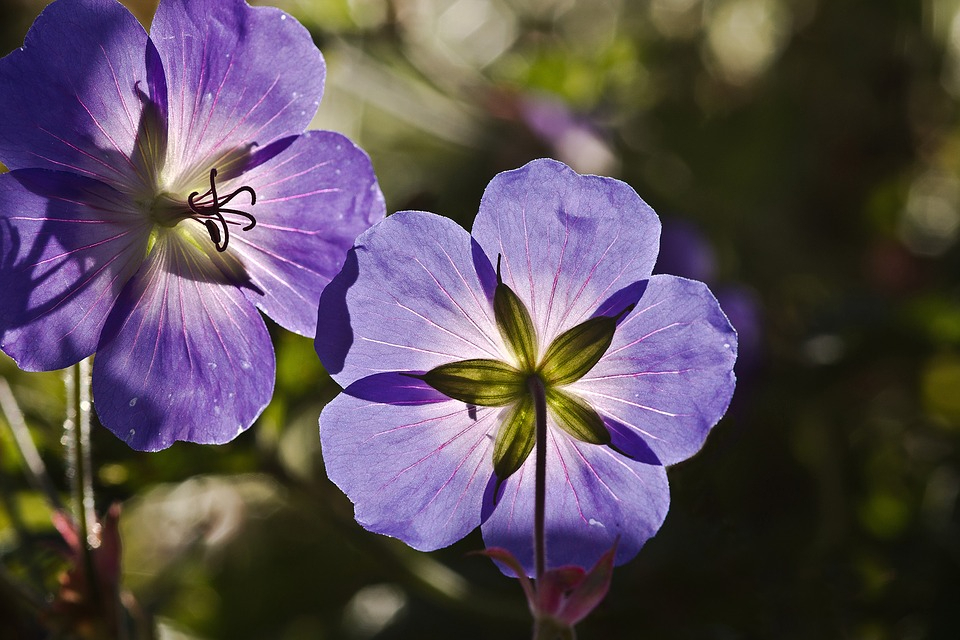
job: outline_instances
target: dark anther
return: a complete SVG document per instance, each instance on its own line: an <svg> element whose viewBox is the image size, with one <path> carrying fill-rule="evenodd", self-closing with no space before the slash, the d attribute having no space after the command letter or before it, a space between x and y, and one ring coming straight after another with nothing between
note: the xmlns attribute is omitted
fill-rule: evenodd
<svg viewBox="0 0 960 640"><path fill-rule="evenodd" d="M188 198L188 206L195 215L194 219L204 225L212 241L219 252L225 251L229 241L229 225L241 225L245 222L226 218L224 214L230 214L243 218L247 223L242 227L242 231L248 231L254 228L256 224L255 216L243 211L223 207L241 193L248 193L250 197L250 206L256 205L256 194L253 188L249 186L242 186L228 195L220 197L217 193L215 180L218 172L214 167L210 171L210 189L202 195L198 192L191 193Z"/></svg>

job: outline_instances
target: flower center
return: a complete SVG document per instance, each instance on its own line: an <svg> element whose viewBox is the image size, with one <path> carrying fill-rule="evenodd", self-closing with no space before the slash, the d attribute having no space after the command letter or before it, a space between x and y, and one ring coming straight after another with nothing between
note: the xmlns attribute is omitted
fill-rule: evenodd
<svg viewBox="0 0 960 640"><path fill-rule="evenodd" d="M256 193L252 187L244 185L227 195L222 196L218 194L216 186L217 169L212 168L209 175L210 187L204 194L194 191L188 197L187 204L191 213L188 217L204 226L218 252L222 252L226 250L229 240L229 229L231 225L241 226L242 231L248 231L254 228L256 224L256 219L251 213L223 206L229 203L241 193L247 193L250 197L250 207L256 204Z"/></svg>

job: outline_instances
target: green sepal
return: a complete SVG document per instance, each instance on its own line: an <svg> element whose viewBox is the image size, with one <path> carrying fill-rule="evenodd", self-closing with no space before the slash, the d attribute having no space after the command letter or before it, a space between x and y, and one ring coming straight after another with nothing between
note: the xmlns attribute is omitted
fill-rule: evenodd
<svg viewBox="0 0 960 640"><path fill-rule="evenodd" d="M548 348L541 362L540 371L547 386L568 384L581 378L597 363L611 345L616 327L616 317L599 316L590 319L566 331L555 338Z"/></svg>
<svg viewBox="0 0 960 640"><path fill-rule="evenodd" d="M578 440L592 444L609 445L611 441L611 436L600 415L587 403L575 395L553 388L548 388L546 395L547 405L557 425L570 435Z"/></svg>
<svg viewBox="0 0 960 640"><path fill-rule="evenodd" d="M523 376L518 370L506 363L490 359L470 359L441 365L421 376L416 376L438 391L451 398L470 404L481 406L506 406L525 394L526 389Z"/></svg>
<svg viewBox="0 0 960 640"><path fill-rule="evenodd" d="M497 327L505 342L519 362L521 369L532 370L535 364L536 356L536 331L529 313L523 302L511 288L502 281L500 273L500 261L498 256L497 273L497 284L494 294L494 314Z"/></svg>
<svg viewBox="0 0 960 640"><path fill-rule="evenodd" d="M536 415L533 397L530 393L524 393L511 408L504 410L506 416L502 421L494 443L493 460L494 470L497 480L495 495L499 492L499 485L520 468L533 449L536 441Z"/></svg>

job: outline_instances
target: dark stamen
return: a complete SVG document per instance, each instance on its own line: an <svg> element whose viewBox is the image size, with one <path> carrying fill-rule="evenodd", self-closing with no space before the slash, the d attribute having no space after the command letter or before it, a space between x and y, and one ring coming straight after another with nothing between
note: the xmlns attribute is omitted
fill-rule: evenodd
<svg viewBox="0 0 960 640"><path fill-rule="evenodd" d="M242 186L226 196L220 197L217 193L215 180L217 175L217 171L214 167L210 171L210 189L202 195L198 192L194 192L189 195L187 205L195 215L194 219L204 225L212 241L219 252L225 251L229 241L229 224L240 225L245 223L235 220L229 220L223 215L226 213L241 217L247 221L246 225L242 227L243 232L255 228L256 220L252 214L240 210L223 207L241 193L249 193L251 206L256 204L256 194L253 188L249 186Z"/></svg>

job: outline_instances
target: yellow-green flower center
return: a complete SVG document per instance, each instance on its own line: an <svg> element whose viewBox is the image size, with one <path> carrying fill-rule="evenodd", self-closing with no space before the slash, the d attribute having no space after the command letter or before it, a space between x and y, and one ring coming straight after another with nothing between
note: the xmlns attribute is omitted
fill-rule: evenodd
<svg viewBox="0 0 960 640"><path fill-rule="evenodd" d="M539 355L536 329L527 308L513 290L502 281L498 259L497 274L498 283L494 295L494 316L500 334L519 366L493 359L472 359L441 365L420 376L425 382L448 397L476 406L506 407L496 436L493 455L494 471L500 483L519 469L534 448L535 440L535 424L534 397L531 384L540 384L546 395L546 403L556 425L578 441L607 446L611 441L610 433L599 414L584 399L562 388L581 378L599 361L612 342L617 322L632 306L615 316L597 316L577 325L554 338L543 354Z"/></svg>

